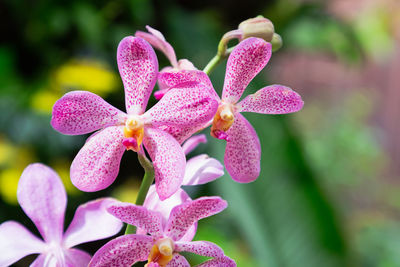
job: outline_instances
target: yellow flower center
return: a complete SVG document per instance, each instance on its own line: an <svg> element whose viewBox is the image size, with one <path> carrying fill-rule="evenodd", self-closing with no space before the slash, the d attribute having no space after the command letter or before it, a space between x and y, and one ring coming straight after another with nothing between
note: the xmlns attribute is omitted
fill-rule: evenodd
<svg viewBox="0 0 400 267"><path fill-rule="evenodd" d="M165 239L158 240L154 246L152 248L150 253L148 257L148 263L144 266L147 267L149 263L153 262L158 264L159 266L164 267L171 261L173 257L174 245L172 240L168 238L163 238Z"/></svg>
<svg viewBox="0 0 400 267"><path fill-rule="evenodd" d="M221 139L228 139L228 137L226 133L232 125L234 121L234 117L233 108L231 104L222 103L219 107L215 116L214 117L211 129L211 135L216 138Z"/></svg>
<svg viewBox="0 0 400 267"><path fill-rule="evenodd" d="M125 140L124 138L123 144L126 146L127 150L132 150L136 152L140 152L140 147L143 140L144 132L144 126L140 119L138 117L134 116L129 116L131 117L128 117L125 123L125 127L123 129Z"/></svg>

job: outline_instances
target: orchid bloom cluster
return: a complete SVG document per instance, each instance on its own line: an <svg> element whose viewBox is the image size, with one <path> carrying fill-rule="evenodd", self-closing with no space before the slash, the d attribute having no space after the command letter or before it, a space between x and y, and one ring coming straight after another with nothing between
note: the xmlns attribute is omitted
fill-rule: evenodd
<svg viewBox="0 0 400 267"><path fill-rule="evenodd" d="M20 178L18 189L18 200L23 210L38 228L43 240L34 236L23 226L16 222L8 221L0 224L0 267L10 265L29 254L40 254L31 266L130 266L136 262L147 261L146 267L166 267L191 266L179 252L190 252L210 258L198 266L236 266L235 261L224 254L223 250L215 244L207 241L193 241L199 220L223 211L229 204L218 196L201 197L193 200L180 186L205 184L224 175L224 167L219 161L204 154L186 160L186 155L208 139L204 134L193 134L210 126L210 135L226 143L224 161L226 170L236 182L247 183L256 180L260 173L261 145L255 130L241 113L248 112L267 114L283 114L299 111L303 105L301 97L288 87L277 85L267 86L240 100L246 88L254 77L266 66L272 54L273 26L267 19L257 18L242 23L237 30L233 31L222 39L215 62L229 55L221 98L215 91L208 75L214 66L199 71L188 59L177 60L174 50L161 33L147 26L148 33L139 31L133 36L125 37L118 46L117 55L118 66L125 91L126 112L117 109L95 94L83 91L73 91L66 94L54 104L51 125L58 132L68 135L79 135L92 133L71 164L70 175L72 183L79 189L86 192L98 191L110 187L118 175L122 156L127 149L136 152L146 172L136 204L124 203L112 198L106 198L92 201L79 207L70 225L63 235L66 192L56 173L48 167L39 163L28 166ZM122 229L122 222L129 224L126 233L108 242L92 256L74 246L86 242L115 236ZM159 71L158 61L153 47L164 53L172 65ZM160 89L153 94L158 102L146 111L147 104L157 82ZM226 37L239 39L239 43L231 51L226 48Z"/></svg>

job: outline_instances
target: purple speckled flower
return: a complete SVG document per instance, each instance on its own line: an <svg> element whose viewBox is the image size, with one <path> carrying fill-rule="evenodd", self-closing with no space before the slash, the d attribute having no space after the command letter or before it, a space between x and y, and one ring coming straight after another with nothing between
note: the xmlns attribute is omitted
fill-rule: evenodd
<svg viewBox="0 0 400 267"><path fill-rule="evenodd" d="M165 39L165 38L161 32L148 26L145 26L149 33L138 31L135 34L136 37L142 38L149 42L153 47L159 50L167 57L170 62L171 66L166 67L161 70L160 73L174 72L178 72L182 70L198 70L188 59L183 59L177 60L175 52L173 48ZM162 80L158 80L159 90L154 93L154 95L157 100L161 99L168 90L168 85L164 84Z"/></svg>
<svg viewBox="0 0 400 267"><path fill-rule="evenodd" d="M158 71L158 62L153 49L145 40L135 37L126 37L120 42L117 53L118 66L125 90L125 98L127 114L115 108L96 95L88 92L78 91L68 93L56 102L53 108L53 115L51 123L54 129L64 134L78 135L100 130L91 136L75 158L71 166L71 180L76 187L83 191L97 191L108 187L115 179L119 171L120 160L125 150L133 150L139 153L143 153L142 142L153 162L155 171L156 188L161 199L165 199L172 195L180 186L183 179L186 161L185 156L178 142L161 127L189 128L196 127L209 121L215 113L218 106L217 100L209 96L203 84L193 82L185 84L185 90L171 90L154 106L148 111L144 112L150 95L156 82Z"/></svg>
<svg viewBox="0 0 400 267"><path fill-rule="evenodd" d="M224 167L219 161L205 154L201 154L190 159L187 162L184 179L182 183L183 186L204 184L212 181L220 177L224 174ZM143 206L149 210L159 212L163 218L163 224L165 224L168 219L173 208L191 199L187 193L183 189L179 188L172 196L165 200L161 200L156 192L154 185L151 185L148 192L145 200ZM201 134L192 137L185 142L182 147L186 155L193 150L201 143L205 143L207 140L205 134ZM181 241L191 241L196 233L197 227L197 222L189 228L184 237L181 238ZM145 234L147 233L145 229L138 228L136 233L141 234Z"/></svg>
<svg viewBox="0 0 400 267"><path fill-rule="evenodd" d="M211 135L219 139L227 140L224 161L226 169L235 181L243 183L254 181L259 176L261 152L259 139L251 124L240 113L245 112L252 112L266 114L282 114L300 111L303 106L303 102L299 94L287 87L280 85L274 85L265 87L239 101L245 89L253 78L264 68L271 56L271 44L259 38L248 38L238 44L229 56L221 100L215 93L208 92L219 102L219 106L212 122ZM182 82L196 81L205 85L205 89L214 91L207 75L200 71L181 71L177 73L163 73L159 75L159 79L170 88L176 88ZM179 140L187 138L193 129L186 130L182 128L178 129L170 127L166 130Z"/></svg>
<svg viewBox="0 0 400 267"><path fill-rule="evenodd" d="M122 227L122 223L106 211L107 206L117 201L109 198L95 200L79 206L70 225L64 233L64 217L67 200L67 196L63 185L57 174L47 166L37 163L28 166L24 171L19 181L17 195L19 204L38 229L44 241L31 234L24 226L14 221L6 221L0 225L0 266L8 266L29 254L41 254L31 265L35 267L48 266L67 266L82 267L87 266L90 260L90 255L79 249L71 248L79 244L110 237L118 233Z"/></svg>
<svg viewBox="0 0 400 267"><path fill-rule="evenodd" d="M142 229L151 235L139 234L133 234L122 236L112 240L97 251L90 262L89 266L96 267L104 266L105 267L119 267L130 266L135 263L141 261L148 261L147 266L190 267L189 263L178 253L185 251L195 253L200 255L215 258L210 262L205 262L202 266L236 266L235 262L224 255L223 250L213 243L205 241L186 241L184 238L188 230L199 220L220 212L227 207L227 202L218 197L204 197L194 200L189 200L173 208L167 221L163 221L163 216L158 212L128 203L123 203L112 205L108 208L109 212L124 222L134 225ZM218 264L224 261L223 265Z"/></svg>

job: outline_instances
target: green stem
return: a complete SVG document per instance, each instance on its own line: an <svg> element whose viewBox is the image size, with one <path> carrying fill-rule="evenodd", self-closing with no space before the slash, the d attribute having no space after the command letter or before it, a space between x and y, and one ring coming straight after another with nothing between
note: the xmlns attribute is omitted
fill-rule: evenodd
<svg viewBox="0 0 400 267"><path fill-rule="evenodd" d="M203 71L208 75L213 71L218 64L222 61L223 57L222 57L218 54L214 56L211 60L206 66Z"/></svg>
<svg viewBox="0 0 400 267"><path fill-rule="evenodd" d="M228 57L235 47L236 46L229 48L224 50L222 54L220 49L219 49L217 54L213 57L203 70L203 72L204 72L208 75L212 72L221 61L227 57ZM219 46L220 48L221 46L221 42Z"/></svg>
<svg viewBox="0 0 400 267"><path fill-rule="evenodd" d="M154 180L154 169L152 163L148 160L146 156L139 153L138 152L138 157L139 161L143 168L144 168L145 172L142 182L139 189L138 196L137 196L135 204L138 205L143 205L149 189ZM131 234L135 233L136 229L136 227L128 224L126 229L125 234Z"/></svg>

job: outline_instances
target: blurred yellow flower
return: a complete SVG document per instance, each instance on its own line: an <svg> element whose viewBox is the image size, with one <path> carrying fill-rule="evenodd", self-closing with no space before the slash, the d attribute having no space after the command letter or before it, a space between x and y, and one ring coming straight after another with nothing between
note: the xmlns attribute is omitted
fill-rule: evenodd
<svg viewBox="0 0 400 267"><path fill-rule="evenodd" d="M130 178L128 181L123 184L119 186L112 192L112 196L120 201L124 202L135 203L139 190L140 185L139 184L136 179Z"/></svg>
<svg viewBox="0 0 400 267"><path fill-rule="evenodd" d="M32 97L31 102L31 106L35 111L48 114L51 113L54 103L62 96L62 92L55 92L50 90L44 89L37 91Z"/></svg>
<svg viewBox="0 0 400 267"><path fill-rule="evenodd" d="M12 143L4 138L0 138L0 195L4 201L10 204L17 204L17 200L16 195L18 182L21 175L25 167L29 164L35 162L35 158L34 154L30 148L25 146L24 147L20 147Z"/></svg>
<svg viewBox="0 0 400 267"><path fill-rule="evenodd" d="M73 59L57 68L52 74L50 85L49 87L38 90L31 98L31 106L36 112L50 114L54 103L65 93L72 90L82 90L89 91L104 97L109 93L113 91L117 88L119 80L119 76L105 63L90 59Z"/></svg>
<svg viewBox="0 0 400 267"><path fill-rule="evenodd" d="M65 91L76 90L86 90L102 96L116 89L119 79L117 74L111 70L111 69L106 63L88 59L75 59L68 62L57 69L54 74L54 82L56 87L64 89Z"/></svg>
<svg viewBox="0 0 400 267"><path fill-rule="evenodd" d="M23 170L21 170L17 168L10 168L8 169L2 170L0 173L0 191L2 199L7 203L17 205L17 189L19 178L21 175Z"/></svg>

